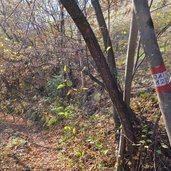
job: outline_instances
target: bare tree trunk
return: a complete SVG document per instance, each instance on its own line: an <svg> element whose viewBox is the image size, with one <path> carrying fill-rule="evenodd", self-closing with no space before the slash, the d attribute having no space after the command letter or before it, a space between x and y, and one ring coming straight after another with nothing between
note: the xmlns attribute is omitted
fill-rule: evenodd
<svg viewBox="0 0 171 171"><path fill-rule="evenodd" d="M81 88L84 88L85 84L83 72L82 68L83 70L83 54L82 50L83 52L82 48L81 35L81 34L78 29L78 43L79 49L77 51L77 55L79 60L79 64L81 68L80 74L81 82Z"/></svg>
<svg viewBox="0 0 171 171"><path fill-rule="evenodd" d="M107 1L108 6L107 13L107 18L108 24L107 22L108 27L108 31L110 35L111 22L111 17L110 19L111 15L111 5L112 1L108 0Z"/></svg>
<svg viewBox="0 0 171 171"><path fill-rule="evenodd" d="M132 15L131 24L130 29L128 45L127 52L126 60L125 75L125 82L124 93L124 97L123 97L127 104L129 105L130 103L131 88L132 82L132 77L134 65L134 58L136 50L137 42L138 30L137 26L136 19L134 11L133 10Z"/></svg>
<svg viewBox="0 0 171 171"><path fill-rule="evenodd" d="M148 57L151 68L151 71L155 85L156 90L158 97L159 102L161 111L164 119L165 124L168 137L171 145L171 94L171 85L169 81L169 76L166 70L160 50L157 41L154 30L153 22L151 17L147 0L133 0L135 10L138 24L142 40L143 47L145 52Z"/></svg>
<svg viewBox="0 0 171 171"><path fill-rule="evenodd" d="M133 126L131 121L129 117L130 115L131 110L127 107L126 103L124 103L122 94L118 89L116 78L113 77L111 73L107 63L101 49L95 36L91 28L84 15L80 9L75 1L71 0L60 0L72 18L79 29L87 45L99 71L103 81L114 105L115 109L118 114L120 118L120 120L123 126L123 130L125 135L129 140L127 146L128 144L128 149L130 153L134 152L135 149L133 148L132 143L135 143L135 140Z"/></svg>
<svg viewBox="0 0 171 171"><path fill-rule="evenodd" d="M60 21L61 19L60 24L60 32L63 34L65 34L65 26L64 13L64 9L63 5L59 2L60 8Z"/></svg>
<svg viewBox="0 0 171 171"><path fill-rule="evenodd" d="M83 54L82 50L83 52L82 47L82 43L81 36L82 36L79 30L77 30L78 45L78 49L79 48L77 52L78 52L79 64L82 69L83 68ZM82 89L85 85L84 80L84 77L83 72L81 68L80 74L81 82L81 87ZM78 0L76 0L76 1L78 5Z"/></svg>
<svg viewBox="0 0 171 171"><path fill-rule="evenodd" d="M107 52L107 62L109 66L112 73L112 75L115 71L116 73L116 66L114 53L111 40L109 34L105 20L102 12L101 7L99 3L99 1L95 0L91 0L93 6L95 10L96 15L99 26L103 37L103 40L106 52Z"/></svg>
<svg viewBox="0 0 171 171"><path fill-rule="evenodd" d="M127 52L126 59L125 74L125 78L123 98L124 100L127 104L129 107L130 103L131 88L132 82L132 77L134 65L134 58L136 49L137 41L138 31L135 14L133 10L132 12L132 16L130 28L129 37ZM117 171L121 171L122 169L122 162L124 158L125 144L125 138L123 134L123 132L121 129L120 136L119 146L118 153L118 162L117 160L118 166Z"/></svg>
<svg viewBox="0 0 171 171"><path fill-rule="evenodd" d="M99 1L95 0L91 0L93 7L94 7L97 19L101 32L103 39L105 50L107 53L107 62L111 71L111 72L116 78L116 66L114 53L111 40L109 34L105 20L101 8ZM115 125L115 126L116 131L120 126L120 122L117 114L113 106L113 113Z"/></svg>

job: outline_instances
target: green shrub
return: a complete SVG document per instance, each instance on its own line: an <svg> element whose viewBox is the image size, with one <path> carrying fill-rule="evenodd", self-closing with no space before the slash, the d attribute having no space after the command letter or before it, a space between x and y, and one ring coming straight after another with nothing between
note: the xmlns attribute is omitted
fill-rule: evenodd
<svg viewBox="0 0 171 171"><path fill-rule="evenodd" d="M60 97L62 94L62 89L57 89L58 86L63 82L64 82L63 74L58 74L60 75L56 75L51 78L48 82L46 89L49 99L50 97L53 101L54 98L58 96Z"/></svg>

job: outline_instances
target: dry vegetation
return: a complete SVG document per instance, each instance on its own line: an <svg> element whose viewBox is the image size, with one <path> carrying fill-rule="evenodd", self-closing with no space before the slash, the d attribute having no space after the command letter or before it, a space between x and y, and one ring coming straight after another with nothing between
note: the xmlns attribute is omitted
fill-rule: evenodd
<svg viewBox="0 0 171 171"><path fill-rule="evenodd" d="M43 26L36 22L34 16L40 17L38 11L44 9L43 5L39 7L39 1L35 4L33 16L33 3L19 3L19 8L16 7L16 1L13 1L8 4L4 1L6 13L0 13L0 19L3 24L1 28L0 37L0 170L26 171L33 170L75 171L86 170L99 171L104 170L108 171L113 170L116 166L118 134L118 130L114 129L112 109L112 104L104 88L92 81L88 74L84 74L85 85L83 89L81 85L80 75L83 70L93 74L96 78L100 80L99 75L88 51L86 47L82 41L82 54L84 67L80 68L77 53L79 48L75 26L68 17L66 20L66 34L60 33L58 23L50 20L52 16L47 20ZM171 152L160 113L156 96L150 76L147 72L148 68L146 59L142 56L137 63L144 61L135 74L133 85L131 101L131 106L141 121L138 130L139 143L134 146L139 149L139 153L135 158L138 162L135 171L146 170L151 170L165 168L171 166ZM123 7L111 16L111 35L114 40L113 43L117 58L118 73L117 77L122 86L124 71L126 48L127 44L129 23L127 15L129 14L129 7L123 6L128 10L123 10ZM168 28L162 35L159 40L161 50L169 68L171 64L169 58L171 41L170 29ZM165 12L160 10L154 13L153 16L157 33L170 23L170 9ZM21 21L28 23L33 21L33 28L26 27L26 30L19 26ZM94 15L90 6L87 11L90 22L92 22L91 16ZM101 38L98 29L96 33L101 43ZM24 15L20 16L20 9ZM126 160L129 166L129 161Z"/></svg>

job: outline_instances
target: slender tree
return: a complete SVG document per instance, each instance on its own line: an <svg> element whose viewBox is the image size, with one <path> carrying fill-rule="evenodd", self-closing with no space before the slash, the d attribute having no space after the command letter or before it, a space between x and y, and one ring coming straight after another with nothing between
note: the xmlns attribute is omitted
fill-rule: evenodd
<svg viewBox="0 0 171 171"><path fill-rule="evenodd" d="M134 151L134 149L131 143L135 143L134 131L131 120L128 114L133 111L130 111L123 99L122 93L119 91L116 80L111 73L107 63L101 49L95 36L94 33L84 15L78 6L76 2L77 1L69 0L60 0L74 21L81 33L85 41L94 60L96 64L97 68L100 73L100 74L108 92L113 103L116 111L118 114L121 122L123 126L123 130L125 135L129 141L127 141L128 149L130 153Z"/></svg>
<svg viewBox="0 0 171 171"><path fill-rule="evenodd" d="M111 72L115 77L116 75L116 66L115 57L112 44L109 33L107 27L104 17L99 1L95 0L91 0L93 6L95 10L96 16L103 39L103 41L106 53L107 53L107 62ZM117 114L113 106L113 111L115 126L116 129L118 129L120 125L120 122Z"/></svg>
<svg viewBox="0 0 171 171"><path fill-rule="evenodd" d="M107 61L109 66L112 73L116 70L116 66L114 53L111 40L109 34L105 20L103 14L99 1L93 0L91 0L93 6L95 10L97 20L102 34L104 44L107 55Z"/></svg>
<svg viewBox="0 0 171 171"><path fill-rule="evenodd" d="M124 93L124 97L123 97L127 104L129 105L130 101L131 88L132 82L132 77L134 65L134 59L137 43L138 29L136 21L136 17L134 11L132 11L132 16L130 28L129 37L127 52L126 59L125 76L125 82Z"/></svg>
<svg viewBox="0 0 171 171"><path fill-rule="evenodd" d="M124 87L123 98L125 102L126 102L129 107L130 104L130 99L131 91L132 79L134 64L134 59L136 48L137 43L138 29L136 21L136 19L134 11L132 9L132 17L130 27L129 36L127 52L126 59L125 74ZM118 171L122 170L121 165L122 167L122 162L124 158L125 144L125 138L123 134L123 132L121 129L119 145L118 156L118 162L117 160L118 166L116 170Z"/></svg>
<svg viewBox="0 0 171 171"><path fill-rule="evenodd" d="M83 52L82 45L82 36L78 28L77 32L78 46L79 49L77 51L77 55L79 60L79 64L82 69L83 67L83 54L82 50ZM80 71L81 84L81 88L83 88L85 86L84 79L83 71ZM78 0L76 0L76 1L78 5Z"/></svg>
<svg viewBox="0 0 171 171"><path fill-rule="evenodd" d="M62 4L61 5L59 1L60 11L60 21L61 19L60 24L60 32L63 34L65 34L65 26L64 13L64 8Z"/></svg>
<svg viewBox="0 0 171 171"><path fill-rule="evenodd" d="M171 94L171 84L169 81L169 76L166 70L164 62L158 45L156 35L155 35L153 22L151 17L149 8L147 0L133 0L136 17L139 29L141 36L143 47L145 52L148 57L148 60L151 68L151 72L155 86L161 111L164 119L164 121L166 128L167 133L171 146Z"/></svg>

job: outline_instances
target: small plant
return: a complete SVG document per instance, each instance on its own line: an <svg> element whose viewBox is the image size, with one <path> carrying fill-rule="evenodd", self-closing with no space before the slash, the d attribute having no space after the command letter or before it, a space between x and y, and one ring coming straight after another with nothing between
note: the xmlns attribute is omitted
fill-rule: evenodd
<svg viewBox="0 0 171 171"><path fill-rule="evenodd" d="M151 130L150 130L148 125L144 123L145 124L142 124L141 138L139 143L141 143L136 145L137 146L141 145L145 148L148 149L149 147L153 142L152 135L155 133Z"/></svg>
<svg viewBox="0 0 171 171"><path fill-rule="evenodd" d="M75 156L80 157L78 158L83 157L84 157L85 153L85 151L84 150L80 150L75 152Z"/></svg>
<svg viewBox="0 0 171 171"><path fill-rule="evenodd" d="M58 96L60 96L62 91L60 90L62 89L57 89L57 88L61 83L61 82L65 81L64 80L62 72L61 74L53 76L49 81L47 87L46 88L48 95L49 98L53 99Z"/></svg>
<svg viewBox="0 0 171 171"><path fill-rule="evenodd" d="M75 116L78 112L78 110L79 110L77 106L71 105L69 105L65 107L64 106L60 106L54 107L50 110L54 113L55 113L58 118L62 119L67 118L71 118Z"/></svg>
<svg viewBox="0 0 171 171"><path fill-rule="evenodd" d="M161 155L163 150L165 151L165 150L169 149L168 145L166 145L166 144L162 142L161 144L160 142L160 145L156 151L157 154L160 155Z"/></svg>
<svg viewBox="0 0 171 171"><path fill-rule="evenodd" d="M78 132L77 131L75 127L66 126L65 125L64 130L65 133L74 135Z"/></svg>
<svg viewBox="0 0 171 171"><path fill-rule="evenodd" d="M47 127L49 128L57 124L58 122L58 121L56 117L51 117L47 123Z"/></svg>
<svg viewBox="0 0 171 171"><path fill-rule="evenodd" d="M93 139L92 137L89 137L85 139L85 141L92 145L96 150L102 150L103 148L103 144L99 142L98 141Z"/></svg>
<svg viewBox="0 0 171 171"><path fill-rule="evenodd" d="M15 147L23 146L23 145L27 144L27 141L24 139L19 137L13 136L11 138L10 136L9 143L8 141L7 147L11 149Z"/></svg>

